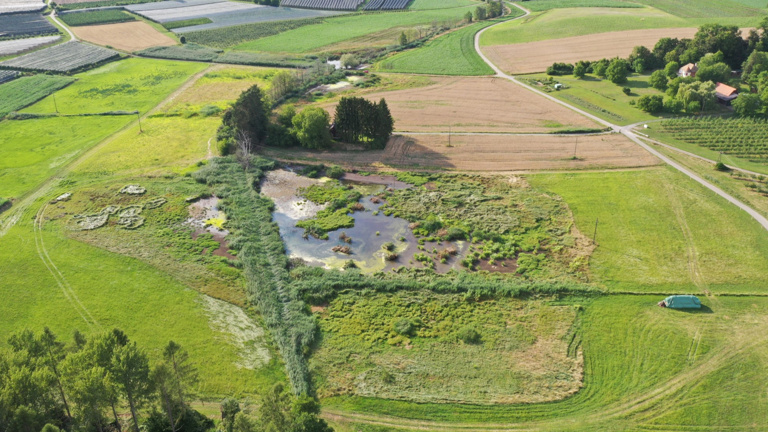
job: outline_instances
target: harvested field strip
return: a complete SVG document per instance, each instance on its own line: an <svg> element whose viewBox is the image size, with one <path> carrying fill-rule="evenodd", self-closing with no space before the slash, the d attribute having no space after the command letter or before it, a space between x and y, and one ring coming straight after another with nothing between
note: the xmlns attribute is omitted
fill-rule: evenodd
<svg viewBox="0 0 768 432"><path fill-rule="evenodd" d="M657 159L621 135L605 135L575 136L545 135L475 135L453 136L449 137L441 135L418 136L414 137L398 136L392 139L384 150L355 153L326 151L321 152L295 151L286 152L275 149L268 150L268 156L290 160L313 160L359 167L370 167L383 168L389 166L405 168L440 169L467 171L502 172L536 170L561 170L606 169L652 166L660 163Z"/></svg>
<svg viewBox="0 0 768 432"><path fill-rule="evenodd" d="M144 22L137 21L124 23L91 26L77 27L72 29L78 38L90 42L100 45L107 45L120 50L133 52L153 47L176 45L177 41L161 33L148 24Z"/></svg>
<svg viewBox="0 0 768 432"><path fill-rule="evenodd" d="M507 45L496 45L485 47L483 51L488 55L489 59L506 72L515 74L541 72L556 62L574 63L580 60L585 60L589 61L615 57L625 57L629 55L634 47L638 45L653 47L659 39L664 37L683 38L692 38L696 32L696 28L669 28L667 29L635 30L620 32L602 33L591 35Z"/></svg>
<svg viewBox="0 0 768 432"><path fill-rule="evenodd" d="M431 77L435 84L431 86L397 91L373 93L364 95L369 100L376 101L385 98L395 120L396 128L401 131L418 132L528 132L542 132L549 133L566 128L593 128L598 127L594 122L570 110L543 98L539 97L520 86L500 78L477 78L459 77L455 78ZM325 107L332 113L336 106L330 105Z"/></svg>

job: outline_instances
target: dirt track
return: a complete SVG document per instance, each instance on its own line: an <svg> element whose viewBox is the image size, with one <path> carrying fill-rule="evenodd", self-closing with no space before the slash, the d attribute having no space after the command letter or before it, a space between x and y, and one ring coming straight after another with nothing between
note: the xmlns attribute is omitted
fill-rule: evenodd
<svg viewBox="0 0 768 432"><path fill-rule="evenodd" d="M137 21L124 23L90 26L72 27L72 30L78 38L96 44L106 46L108 45L117 49L130 52L137 51L156 46L168 46L175 45L176 41L165 35L159 32L144 22Z"/></svg>
<svg viewBox="0 0 768 432"><path fill-rule="evenodd" d="M592 128L599 127L594 122L568 109L532 94L526 90L504 79L488 77L431 77L434 85L410 89L364 94L365 98L377 102L384 97L395 119L395 126L398 131L417 132L448 132L449 128L454 132L512 132L516 133L539 132L551 132L564 128ZM332 113L335 109L335 103L323 107Z"/></svg>
<svg viewBox="0 0 768 432"><path fill-rule="evenodd" d="M296 159L315 159L349 166L385 168L389 166L411 168L494 172L544 170L611 169L651 166L660 163L657 159L619 134L584 136L532 135L451 135L451 148L446 135L395 136L382 151L343 152L339 151L290 151L289 156ZM268 155L280 157L278 153L270 151ZM577 159L573 159L575 149Z"/></svg>
<svg viewBox="0 0 768 432"><path fill-rule="evenodd" d="M627 57L635 46L642 45L652 49L658 40L664 37L681 38L691 38L696 34L697 28L665 28L663 29L635 30L619 32L612 32L526 43L483 47L484 52L492 62L508 73L514 74L542 72L549 66L556 62L574 63L580 60L590 61L616 57Z"/></svg>

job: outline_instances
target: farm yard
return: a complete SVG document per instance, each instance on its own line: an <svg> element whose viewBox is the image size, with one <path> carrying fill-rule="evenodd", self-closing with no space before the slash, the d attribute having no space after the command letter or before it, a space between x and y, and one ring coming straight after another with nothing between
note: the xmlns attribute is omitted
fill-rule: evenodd
<svg viewBox="0 0 768 432"><path fill-rule="evenodd" d="M507 45L494 45L487 47L484 51L492 61L507 73L516 74L524 74L542 72L555 62L575 63L579 61L596 61L604 58L625 57L629 55L634 47L639 45L653 47L659 39L666 37L675 38L692 38L696 32L697 28L664 28L662 29L625 31L593 34L589 35Z"/></svg>
<svg viewBox="0 0 768 432"><path fill-rule="evenodd" d="M73 31L78 38L95 44L112 47L119 50L132 52L160 46L171 46L176 45L176 41L168 36L159 32L147 23L141 22L129 22L123 23L77 27Z"/></svg>
<svg viewBox="0 0 768 432"><path fill-rule="evenodd" d="M631 58L622 71L598 72L596 64L573 75L540 73L554 63L628 55L638 43L651 47L662 37L690 38L703 23L757 28L768 9L760 0L532 0L507 4L510 14L484 19L496 7L477 0L337 0L233 1L59 0L54 12L2 14L0 18L34 15L62 33L0 41L0 315L0 395L0 429L24 425L25 431L132 430L380 432L389 431L753 431L768 428L764 397L768 317L768 178L763 70L768 36L741 40L728 28L710 27L711 35L647 53L651 71ZM117 378L125 355L134 356L146 391L135 410ZM715 103L706 75L712 61L725 82L742 91L730 108ZM700 308L682 309L660 301L680 293L698 297ZM700 64L700 78L674 79L676 69L687 61ZM32 343L55 350L56 356L36 357ZM660 110L648 110L647 100L659 101Z"/></svg>
<svg viewBox="0 0 768 432"><path fill-rule="evenodd" d="M118 58L119 54L115 51L73 41L47 48L9 60L0 63L0 68L11 68L20 70L37 71L71 72L91 67Z"/></svg>
<svg viewBox="0 0 768 432"><path fill-rule="evenodd" d="M395 119L396 130L410 132L450 132L524 133L555 132L562 130L597 129L599 125L565 108L541 98L532 98L528 91L506 80L495 78L452 78L430 77L431 86L385 92L364 93L364 97L374 102L385 98ZM328 111L333 112L336 105L323 105Z"/></svg>

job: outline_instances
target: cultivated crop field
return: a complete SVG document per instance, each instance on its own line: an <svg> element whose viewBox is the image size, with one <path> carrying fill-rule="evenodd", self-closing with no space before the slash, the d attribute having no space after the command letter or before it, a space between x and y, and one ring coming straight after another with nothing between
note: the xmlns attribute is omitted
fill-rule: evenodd
<svg viewBox="0 0 768 432"><path fill-rule="evenodd" d="M0 63L0 67L34 71L70 72L86 68L118 58L119 54L115 51L73 41L47 48L9 60Z"/></svg>
<svg viewBox="0 0 768 432"><path fill-rule="evenodd" d="M9 0L0 5L0 14L12 13L37 11L41 10L45 8L45 3L39 0Z"/></svg>
<svg viewBox="0 0 768 432"><path fill-rule="evenodd" d="M582 60L587 61L596 61L604 58L627 57L635 46L642 45L648 47L653 47L659 39L666 37L677 38L691 38L696 34L697 28L663 28L665 29L639 30L592 34L587 36L581 36L507 45L492 45L483 50L494 63L507 73L518 74L541 72L556 62L575 63Z"/></svg>
<svg viewBox="0 0 768 432"><path fill-rule="evenodd" d="M19 39L0 41L0 56L18 54L50 44L54 43L60 40L62 36L47 36L45 37L30 38L24 39Z"/></svg>
<svg viewBox="0 0 768 432"><path fill-rule="evenodd" d="M494 133L509 132L554 132L565 129L599 128L597 124L569 110L542 98L532 98L530 92L506 80L495 78L453 78L429 77L434 84L424 87L386 92L377 92L363 94L368 100L376 101L385 98L395 119L397 131L420 132L488 132ZM331 113L336 108L333 104L325 106Z"/></svg>
<svg viewBox="0 0 768 432"><path fill-rule="evenodd" d="M73 30L77 37L86 41L94 43L99 45L110 46L116 49L132 52L160 46L171 46L176 45L176 41L168 36L159 32L147 23L138 21L124 23L78 27Z"/></svg>
<svg viewBox="0 0 768 432"><path fill-rule="evenodd" d="M19 110L36 102L56 91L74 82L73 78L68 77L45 75L35 75L20 78L0 86L0 119L12 111Z"/></svg>
<svg viewBox="0 0 768 432"><path fill-rule="evenodd" d="M30 37L47 35L59 33L58 29L48 21L40 13L16 13L12 14L0 14L0 40L7 39L14 39L22 37Z"/></svg>
<svg viewBox="0 0 768 432"><path fill-rule="evenodd" d="M765 119L745 118L729 118L711 117L709 118L692 118L668 120L660 123L657 128L663 133L670 134L673 138L689 144L693 144L718 153L722 153L756 163L765 164L768 160L768 124Z"/></svg>
<svg viewBox="0 0 768 432"><path fill-rule="evenodd" d="M82 12L73 12L61 14L61 20L70 26L86 26L100 24L106 24L135 21L134 17L121 10L108 9L106 10L102 10Z"/></svg>

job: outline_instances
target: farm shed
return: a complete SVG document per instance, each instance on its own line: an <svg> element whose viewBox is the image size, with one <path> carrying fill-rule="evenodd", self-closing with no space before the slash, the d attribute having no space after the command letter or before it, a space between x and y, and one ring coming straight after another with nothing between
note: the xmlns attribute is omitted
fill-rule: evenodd
<svg viewBox="0 0 768 432"><path fill-rule="evenodd" d="M718 82L715 89L715 95L719 103L726 105L730 105L732 101L738 97L738 89Z"/></svg>
<svg viewBox="0 0 768 432"><path fill-rule="evenodd" d="M679 69L678 74L679 77L695 77L696 74L698 70L698 66L696 64L690 63L689 63Z"/></svg>
<svg viewBox="0 0 768 432"><path fill-rule="evenodd" d="M672 295L662 301L657 305L664 307L675 309L701 309L701 302L696 296L692 295Z"/></svg>

